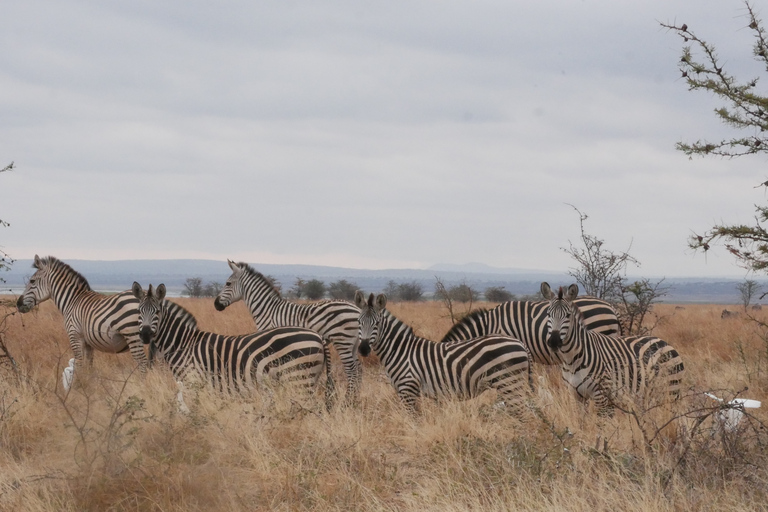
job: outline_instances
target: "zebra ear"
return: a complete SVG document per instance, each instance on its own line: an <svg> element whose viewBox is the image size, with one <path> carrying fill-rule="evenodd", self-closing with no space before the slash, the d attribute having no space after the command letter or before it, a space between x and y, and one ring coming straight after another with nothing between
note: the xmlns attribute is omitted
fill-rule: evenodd
<svg viewBox="0 0 768 512"><path fill-rule="evenodd" d="M165 298L166 294L166 286L162 283L157 286L156 291L156 298L161 301Z"/></svg>
<svg viewBox="0 0 768 512"><path fill-rule="evenodd" d="M550 300L554 299L554 293L551 288L549 284L546 282L542 282L541 285L540 290L542 295L546 300Z"/></svg>
<svg viewBox="0 0 768 512"><path fill-rule="evenodd" d="M233 272L240 270L240 267L233 261L228 259L227 262L230 268Z"/></svg>
<svg viewBox="0 0 768 512"><path fill-rule="evenodd" d="M357 290L355 294L354 301L355 305L360 309L363 309L366 305L364 293L360 290Z"/></svg>
<svg viewBox="0 0 768 512"><path fill-rule="evenodd" d="M141 286L138 282L134 281L134 282L132 286L132 292L135 297L140 300L142 299L144 295L144 291ZM150 287L151 289L151 284Z"/></svg>
<svg viewBox="0 0 768 512"><path fill-rule="evenodd" d="M579 290L578 285L574 283L575 284L572 284L568 287L567 292L566 299L570 301L572 301L578 296L578 292Z"/></svg>
<svg viewBox="0 0 768 512"><path fill-rule="evenodd" d="M33 264L33 268L40 269L42 264L41 260L37 254L34 257Z"/></svg>
<svg viewBox="0 0 768 512"><path fill-rule="evenodd" d="M376 308L377 310L381 310L385 309L387 302L387 298L385 294L381 293L376 298Z"/></svg>

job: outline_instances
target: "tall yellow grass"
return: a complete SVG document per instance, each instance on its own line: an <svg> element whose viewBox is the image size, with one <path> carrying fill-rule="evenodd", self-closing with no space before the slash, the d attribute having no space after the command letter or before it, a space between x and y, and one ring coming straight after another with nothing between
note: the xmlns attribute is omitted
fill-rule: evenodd
<svg viewBox="0 0 768 512"><path fill-rule="evenodd" d="M49 301L32 313L8 317L3 328L7 346L20 365L20 380L6 374L0 382L0 510L48 511L117 510L195 511L200 510L563 510L574 511L757 510L768 504L768 435L759 427L767 412L754 409L755 419L736 435L719 434L708 419L690 437L679 426L692 427L692 418L661 429L668 414L688 410L708 411L713 401L689 394L672 411L625 414L599 419L590 407L576 402L556 372L537 367L535 405L542 415L523 423L495 405L492 392L468 402L424 400L417 416L409 415L400 405L381 368L373 360L365 361L361 406L324 412L322 390L310 401L279 389L253 396L223 396L203 387L187 398L191 414L178 413L175 384L168 370L159 366L140 377L129 354L95 354L92 372L79 374L69 395L61 390L61 371L71 356L61 316ZM677 348L686 363L686 388L714 390L723 397L748 387L743 396L767 402L768 354L752 323L743 319L720 320L721 306L658 306L657 311L669 318L654 331ZM209 300L179 299L197 318L202 329L231 334L250 332L253 323L242 303L217 313ZM418 334L437 340L451 325L440 303L391 304L392 312L413 326ZM336 381L344 381L336 361ZM648 431L659 435L649 442Z"/></svg>

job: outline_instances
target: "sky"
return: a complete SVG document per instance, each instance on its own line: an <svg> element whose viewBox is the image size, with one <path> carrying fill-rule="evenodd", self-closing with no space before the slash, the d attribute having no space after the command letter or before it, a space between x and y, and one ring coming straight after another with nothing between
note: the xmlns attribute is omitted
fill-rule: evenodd
<svg viewBox="0 0 768 512"><path fill-rule="evenodd" d="M0 218L11 225L0 229L0 249L19 260L39 255L95 260L203 258L263 263L312 264L371 269L426 268L437 263L481 263L498 267L566 271L575 263L562 249L580 238L578 209L588 215L584 228L615 252L627 251L642 264L628 271L648 277L746 276L722 247L698 254L687 248L687 238L718 223L751 223L756 205L767 201L765 157L691 159L674 148L677 141L718 140L738 134L720 123L712 111L723 104L709 93L688 91L677 65L684 42L659 22L683 24L716 47L729 72L748 78L766 72L751 57L752 38L742 1L732 0L683 0L422 1L135 1L131 2L4 0L0 7L0 164L15 163L15 170L0 174Z"/></svg>

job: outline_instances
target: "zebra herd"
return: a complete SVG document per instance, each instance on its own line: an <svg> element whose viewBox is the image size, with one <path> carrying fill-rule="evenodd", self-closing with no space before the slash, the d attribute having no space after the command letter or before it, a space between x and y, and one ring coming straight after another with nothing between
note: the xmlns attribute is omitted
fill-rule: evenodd
<svg viewBox="0 0 768 512"><path fill-rule="evenodd" d="M226 336L199 330L194 316L179 305L165 299L165 285L144 289L136 282L130 290L107 297L92 290L84 277L56 257L34 257L34 273L16 304L20 312L27 312L41 302L50 298L62 313L74 358L74 369L91 365L94 350L117 353L129 350L143 374L156 358L167 362L180 387L193 376L207 380L220 390L232 392L251 391L275 380L312 393L324 372L326 408L332 405L334 390L328 346L333 345L340 356L347 381L346 401L349 405L358 402L362 375L358 355L376 354L403 404L413 411L419 396L471 398L492 387L501 402L517 415L532 391L531 364L560 365L563 377L581 400L594 400L601 414L611 414L620 396L647 397L653 389L675 397L680 393L683 362L675 349L656 337L622 337L616 314L608 303L591 297L578 297L577 285L553 291L547 283L540 285L544 301L510 301L490 310L476 310L452 327L440 343L416 336L412 328L386 310L387 296L357 292L354 304L339 299L307 304L286 301L265 277L245 263L228 262L232 273L213 303L219 312L240 299L249 307L257 332L238 336ZM180 407L185 408L180 390Z"/></svg>

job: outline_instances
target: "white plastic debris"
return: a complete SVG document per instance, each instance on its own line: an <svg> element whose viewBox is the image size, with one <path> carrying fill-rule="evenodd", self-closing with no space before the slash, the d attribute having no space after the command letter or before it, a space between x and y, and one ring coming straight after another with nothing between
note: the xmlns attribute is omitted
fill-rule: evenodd
<svg viewBox="0 0 768 512"><path fill-rule="evenodd" d="M69 361L69 365L64 369L62 377L63 386L65 391L69 391L71 387L73 381L74 375L74 371L75 359L71 358Z"/></svg>
<svg viewBox="0 0 768 512"><path fill-rule="evenodd" d="M719 412L717 417L723 428L728 432L735 430L743 417L745 408L761 408L761 402L756 400L740 398L735 398L726 404L726 406ZM710 393L705 393L705 395L723 404L724 400Z"/></svg>

